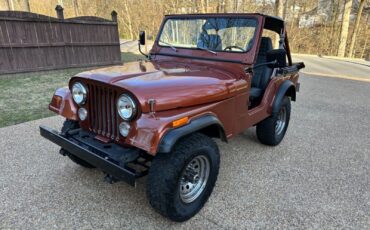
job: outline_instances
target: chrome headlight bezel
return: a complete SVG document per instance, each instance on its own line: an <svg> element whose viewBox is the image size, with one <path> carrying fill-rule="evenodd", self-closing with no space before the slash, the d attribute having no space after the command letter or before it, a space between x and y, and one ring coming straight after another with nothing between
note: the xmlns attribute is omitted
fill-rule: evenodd
<svg viewBox="0 0 370 230"><path fill-rule="evenodd" d="M116 104L117 104L117 110L120 117L125 121L130 121L136 116L137 112L137 107L135 102L132 98L132 97L127 94L123 94L119 96L119 97ZM128 109L132 111L130 112L131 111L126 112L122 111L125 109Z"/></svg>
<svg viewBox="0 0 370 230"><path fill-rule="evenodd" d="M80 82L76 82L72 85L71 90L72 97L74 101L74 102L78 104L79 105L84 105L87 99L87 88ZM79 97L76 96L82 96L80 100ZM82 94L80 95L75 95L77 94Z"/></svg>

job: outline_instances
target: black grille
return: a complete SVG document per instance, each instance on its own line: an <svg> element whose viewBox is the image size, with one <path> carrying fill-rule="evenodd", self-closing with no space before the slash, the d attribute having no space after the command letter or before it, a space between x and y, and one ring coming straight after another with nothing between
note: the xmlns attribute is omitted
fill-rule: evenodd
<svg viewBox="0 0 370 230"><path fill-rule="evenodd" d="M116 105L116 101L118 96L116 91L110 88L98 85L92 84L88 84L89 92L89 99L88 97L89 109L90 129L94 132L98 134L109 138L118 140L119 136L119 130L118 117Z"/></svg>

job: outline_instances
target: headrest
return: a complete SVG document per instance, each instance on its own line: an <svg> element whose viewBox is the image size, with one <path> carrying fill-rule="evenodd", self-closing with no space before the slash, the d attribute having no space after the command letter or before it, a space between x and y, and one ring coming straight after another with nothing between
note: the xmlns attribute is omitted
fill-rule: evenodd
<svg viewBox="0 0 370 230"><path fill-rule="evenodd" d="M261 42L259 50L259 55L265 55L267 51L271 50L273 49L272 42L271 38L267 37L262 37L261 40Z"/></svg>

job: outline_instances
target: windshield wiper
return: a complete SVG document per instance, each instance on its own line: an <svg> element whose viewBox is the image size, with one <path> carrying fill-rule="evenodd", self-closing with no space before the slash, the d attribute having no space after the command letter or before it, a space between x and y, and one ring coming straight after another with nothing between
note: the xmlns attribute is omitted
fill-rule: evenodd
<svg viewBox="0 0 370 230"><path fill-rule="evenodd" d="M171 44L160 40L158 41L167 45L171 48L176 52L177 52L177 49Z"/></svg>
<svg viewBox="0 0 370 230"><path fill-rule="evenodd" d="M211 50L206 48L200 47L196 47L196 49L202 50L206 51L215 55L217 55L217 52Z"/></svg>

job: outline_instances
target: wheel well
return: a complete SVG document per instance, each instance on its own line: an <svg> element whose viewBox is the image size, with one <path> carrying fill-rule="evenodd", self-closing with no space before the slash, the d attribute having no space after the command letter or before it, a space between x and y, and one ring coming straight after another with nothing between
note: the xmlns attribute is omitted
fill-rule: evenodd
<svg viewBox="0 0 370 230"><path fill-rule="evenodd" d="M216 124L211 124L213 125L210 125L197 131L209 137L214 138L220 138L222 141L227 142L227 139L225 133L223 129L220 125Z"/></svg>
<svg viewBox="0 0 370 230"><path fill-rule="evenodd" d="M227 137L226 137L222 123L218 119L218 118L212 115L206 115L199 118L193 120L188 124L184 126L174 129L170 130L163 135L158 146L157 152L167 153L171 152L172 148L176 143L179 139L192 133L197 132L202 133L210 137L220 138L222 141L227 142Z"/></svg>
<svg viewBox="0 0 370 230"><path fill-rule="evenodd" d="M285 94L286 96L290 96L292 101L296 101L296 90L294 86L290 86L288 90L287 90Z"/></svg>

